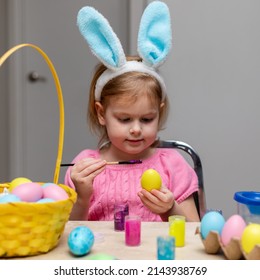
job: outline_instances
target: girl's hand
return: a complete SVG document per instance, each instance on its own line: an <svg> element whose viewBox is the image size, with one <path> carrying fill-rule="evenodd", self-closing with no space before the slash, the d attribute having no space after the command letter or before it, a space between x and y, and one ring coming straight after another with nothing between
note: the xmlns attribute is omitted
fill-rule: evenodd
<svg viewBox="0 0 260 280"><path fill-rule="evenodd" d="M160 190L153 189L150 193L144 189L141 190L138 194L138 195L145 206L153 213L161 215L169 211L173 206L175 201L174 200L173 193L167 188L163 186L162 186Z"/></svg>
<svg viewBox="0 0 260 280"><path fill-rule="evenodd" d="M71 178L75 186L78 195L78 199L82 200L83 201L88 201L93 191L93 182L94 178L104 170L107 161L99 159L88 158L80 161L76 163L75 164L71 169Z"/></svg>

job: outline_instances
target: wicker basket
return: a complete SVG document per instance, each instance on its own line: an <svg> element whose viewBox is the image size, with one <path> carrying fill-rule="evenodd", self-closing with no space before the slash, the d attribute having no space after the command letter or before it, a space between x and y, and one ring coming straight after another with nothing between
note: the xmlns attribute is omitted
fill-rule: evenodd
<svg viewBox="0 0 260 280"><path fill-rule="evenodd" d="M0 67L9 56L19 49L26 47L30 47L36 50L42 55L49 67L54 79L58 98L60 113L60 119L59 140L57 157L53 182L63 188L68 194L68 199L60 201L47 203L35 203L19 202L0 204L0 257L4 257L27 256L45 253L52 249L57 245L62 234L66 223L68 221L71 210L76 200L76 192L72 189L62 184L58 184L58 181L62 156L64 135L64 108L62 92L58 76L52 63L46 54L37 46L30 44L20 44L7 51L0 59ZM9 187L10 183L0 184L0 192Z"/></svg>

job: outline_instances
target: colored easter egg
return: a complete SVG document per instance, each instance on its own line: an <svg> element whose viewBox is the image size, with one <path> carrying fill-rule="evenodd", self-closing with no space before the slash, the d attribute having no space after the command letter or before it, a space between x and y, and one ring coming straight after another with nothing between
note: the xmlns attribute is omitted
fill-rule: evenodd
<svg viewBox="0 0 260 280"><path fill-rule="evenodd" d="M224 246L225 246L229 243L232 238L236 238L240 239L244 230L246 226L246 223L243 218L239 215L232 215L225 223L222 230L221 235L221 240Z"/></svg>
<svg viewBox="0 0 260 280"><path fill-rule="evenodd" d="M94 243L94 235L92 231L92 230L85 226L78 226L71 231L68 238L68 245L70 250L72 254L77 256L81 256L85 255L89 253Z"/></svg>
<svg viewBox="0 0 260 280"><path fill-rule="evenodd" d="M250 253L256 245L260 245L260 224L252 223L248 225L247 225L244 230L241 237L241 244L242 248L246 253Z"/></svg>
<svg viewBox="0 0 260 280"><path fill-rule="evenodd" d="M0 203L16 202L18 202L22 200L17 196L13 194L6 194L8 195L4 195L0 197Z"/></svg>
<svg viewBox="0 0 260 280"><path fill-rule="evenodd" d="M148 190L146 191L150 191L153 189L157 189L158 191L161 187L162 182L160 174L155 170L153 169L149 169L144 172L143 173L141 177L141 184L142 188Z"/></svg>
<svg viewBox="0 0 260 280"><path fill-rule="evenodd" d="M45 188L49 186L54 184L55 183L47 182L49 183L45 183L40 186L43 188Z"/></svg>
<svg viewBox="0 0 260 280"><path fill-rule="evenodd" d="M54 202L56 201L50 198L43 198L39 200L38 199L37 203L45 203Z"/></svg>
<svg viewBox="0 0 260 280"><path fill-rule="evenodd" d="M219 233L220 236L225 223L225 220L223 216L217 211L208 211L203 217L201 221L200 230L202 238L205 239L209 233L211 231L215 231Z"/></svg>
<svg viewBox="0 0 260 280"><path fill-rule="evenodd" d="M11 193L19 197L22 201L27 202L35 202L41 199L43 195L43 189L42 189L40 184L39 183L29 182L27 183L26 183L19 185L13 189Z"/></svg>
<svg viewBox="0 0 260 280"><path fill-rule="evenodd" d="M10 193L13 189L19 185L26 183L28 183L33 182L29 179L24 177L18 177L14 179L10 182L9 192L10 190Z"/></svg>
<svg viewBox="0 0 260 280"><path fill-rule="evenodd" d="M108 254L100 253L96 253L98 254L89 255L91 256L86 257L86 259L91 260L115 260L117 259L113 256Z"/></svg>
<svg viewBox="0 0 260 280"><path fill-rule="evenodd" d="M64 189L57 185L53 183L43 188L42 187L43 193L43 198L50 198L56 201L65 200L69 197L67 193Z"/></svg>

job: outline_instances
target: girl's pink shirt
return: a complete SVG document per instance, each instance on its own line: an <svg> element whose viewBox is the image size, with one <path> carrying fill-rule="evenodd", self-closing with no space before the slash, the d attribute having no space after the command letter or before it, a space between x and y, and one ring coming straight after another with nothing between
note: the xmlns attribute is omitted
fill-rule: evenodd
<svg viewBox="0 0 260 280"><path fill-rule="evenodd" d="M97 220L104 221L113 220L114 216L114 207L115 203L128 204L129 208L129 214L139 215L143 221L161 221L160 216L149 211L143 204L137 194L141 189L140 179L144 171L150 168L157 170L161 176L162 180L164 186L171 190L176 201L180 203L192 194L198 190L198 182L197 177L193 169L182 156L180 153L173 149L158 148L150 158L143 160L141 164L137 164L125 165L121 164L117 165L107 165L104 171L95 177L93 184L94 191L91 198L90 203L89 213L86 213L85 220ZM74 163L84 158L100 158L99 150L83 150L73 161ZM70 176L70 167L67 171L65 177L65 185L75 188Z"/></svg>

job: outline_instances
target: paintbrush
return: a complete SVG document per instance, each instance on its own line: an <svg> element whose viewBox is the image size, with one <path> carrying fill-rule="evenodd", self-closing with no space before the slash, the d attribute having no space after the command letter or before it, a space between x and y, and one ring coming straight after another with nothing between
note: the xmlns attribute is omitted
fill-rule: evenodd
<svg viewBox="0 0 260 280"><path fill-rule="evenodd" d="M142 160L130 160L128 161L121 161L107 162L107 165L111 165L124 164L141 164L142 162ZM73 163L70 163L66 164L62 164L59 166L63 167L68 166L72 166L75 164Z"/></svg>

